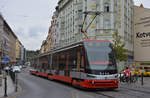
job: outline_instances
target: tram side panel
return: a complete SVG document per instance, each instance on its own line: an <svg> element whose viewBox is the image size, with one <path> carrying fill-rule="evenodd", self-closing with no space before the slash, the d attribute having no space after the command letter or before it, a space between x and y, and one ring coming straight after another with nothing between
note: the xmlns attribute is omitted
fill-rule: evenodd
<svg viewBox="0 0 150 98"><path fill-rule="evenodd" d="M51 78L55 78L56 80L56 78L59 80L62 80L60 79L59 78L62 78L61 77L65 79L65 78L69 80L64 82L69 82L69 84L72 80L72 78L76 79L80 79L81 77L80 69L82 72L83 70L83 66L81 66L81 60L83 60L83 57L81 57L81 47L77 47L75 48L64 51L58 52L60 53L55 53L53 54L52 65L52 71L51 71L54 76L55 74L55 77L51 77ZM58 79L57 77L59 77Z"/></svg>
<svg viewBox="0 0 150 98"><path fill-rule="evenodd" d="M67 49L63 51L56 52L50 55L52 55L51 61L52 59L52 65L50 65L50 70L51 74L49 75L48 76L49 79L54 79L62 81L69 83L71 83L74 85L75 85L87 88L92 88L111 87L109 88L116 87L117 89L118 85L118 80L116 79L117 73L112 73L107 70L103 69L96 69L96 71L92 69L89 69L89 71L87 71L88 66L86 65L89 65L89 62L87 58L87 55L85 55L86 50L82 47L84 46L77 46L79 47L70 48L72 49ZM98 60L96 61L92 62L98 65L96 66L100 66L104 64L106 65L104 66L110 66L106 68L115 66L115 63L114 65L107 65L107 63L109 64L109 62ZM106 49L104 50L105 49L101 50L106 52L101 52L103 53L108 52L106 50L108 47L110 52L112 55L111 48L112 47L107 46ZM106 48L102 46L98 46L97 45L94 41L92 44L97 46L96 47L97 48ZM110 58L109 54L106 53L105 55L108 55L109 59ZM98 72L98 74L96 73L94 72ZM91 44L88 44L89 45L91 46ZM94 48L93 47L89 47L92 48ZM100 53L99 57L101 55ZM40 66L39 70L41 68ZM113 69L116 70L118 69ZM102 43L101 45L103 45ZM99 50L101 49L97 49ZM98 53L97 51L96 53Z"/></svg>

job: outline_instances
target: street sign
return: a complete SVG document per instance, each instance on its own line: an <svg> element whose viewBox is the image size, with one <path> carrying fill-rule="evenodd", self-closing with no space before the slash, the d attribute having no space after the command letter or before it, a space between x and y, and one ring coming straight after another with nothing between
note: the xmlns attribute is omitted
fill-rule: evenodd
<svg viewBox="0 0 150 98"><path fill-rule="evenodd" d="M129 60L129 64L132 65L133 63L133 61L131 60Z"/></svg>
<svg viewBox="0 0 150 98"><path fill-rule="evenodd" d="M7 57L6 57L2 59L2 62L7 63L11 62L9 61L11 60Z"/></svg>

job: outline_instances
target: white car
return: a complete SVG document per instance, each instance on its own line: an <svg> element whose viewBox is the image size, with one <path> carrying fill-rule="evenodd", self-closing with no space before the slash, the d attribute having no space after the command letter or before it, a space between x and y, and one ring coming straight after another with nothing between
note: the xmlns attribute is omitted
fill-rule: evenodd
<svg viewBox="0 0 150 98"><path fill-rule="evenodd" d="M17 67L21 68L19 69L22 69L22 66L21 65Z"/></svg>
<svg viewBox="0 0 150 98"><path fill-rule="evenodd" d="M12 70L14 72L21 72L21 70L19 66L14 66Z"/></svg>
<svg viewBox="0 0 150 98"><path fill-rule="evenodd" d="M10 70L10 66L9 68L8 66L3 69L5 70Z"/></svg>

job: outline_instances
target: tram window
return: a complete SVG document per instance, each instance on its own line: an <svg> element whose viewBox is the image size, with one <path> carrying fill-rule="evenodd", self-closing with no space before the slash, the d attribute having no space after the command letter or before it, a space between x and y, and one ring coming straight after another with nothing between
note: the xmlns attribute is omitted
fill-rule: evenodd
<svg viewBox="0 0 150 98"><path fill-rule="evenodd" d="M50 64L47 64L47 69L51 68L50 67Z"/></svg>
<svg viewBox="0 0 150 98"><path fill-rule="evenodd" d="M59 69L61 70L65 70L66 62L66 55L65 54L61 54L60 56L59 63Z"/></svg>
<svg viewBox="0 0 150 98"><path fill-rule="evenodd" d="M81 63L80 68L80 72L83 72L84 68L83 63L83 56L81 56Z"/></svg>
<svg viewBox="0 0 150 98"><path fill-rule="evenodd" d="M48 68L48 64L46 62L45 65L44 70L47 70Z"/></svg>
<svg viewBox="0 0 150 98"><path fill-rule="evenodd" d="M43 62L42 65L42 69L44 69L45 64Z"/></svg>
<svg viewBox="0 0 150 98"><path fill-rule="evenodd" d="M77 69L77 51L75 49L73 50L68 51L70 52L69 62L70 70L72 71L76 71Z"/></svg>
<svg viewBox="0 0 150 98"><path fill-rule="evenodd" d="M53 56L52 65L52 69L55 69L56 71L57 61L57 55L55 55Z"/></svg>
<svg viewBox="0 0 150 98"><path fill-rule="evenodd" d="M80 68L81 64L80 66L81 62L81 54L79 50L77 53L77 71L80 72Z"/></svg>

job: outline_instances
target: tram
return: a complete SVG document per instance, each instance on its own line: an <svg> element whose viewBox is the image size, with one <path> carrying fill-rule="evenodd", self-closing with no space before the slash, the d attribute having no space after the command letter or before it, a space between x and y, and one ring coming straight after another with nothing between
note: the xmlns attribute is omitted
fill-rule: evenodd
<svg viewBox="0 0 150 98"><path fill-rule="evenodd" d="M76 43L62 48L51 51L44 55L38 56L36 59L32 60L32 64L34 68L34 70L30 70L30 74L33 74L38 76L42 76L52 80L58 80L64 82L69 83L75 86L86 88L111 88L113 89L118 88L118 75L116 61L115 56L115 52L110 41L106 40L105 40L85 39L85 40ZM47 61L43 59L45 55L50 57L47 60ZM38 65L37 63L38 60Z"/></svg>

